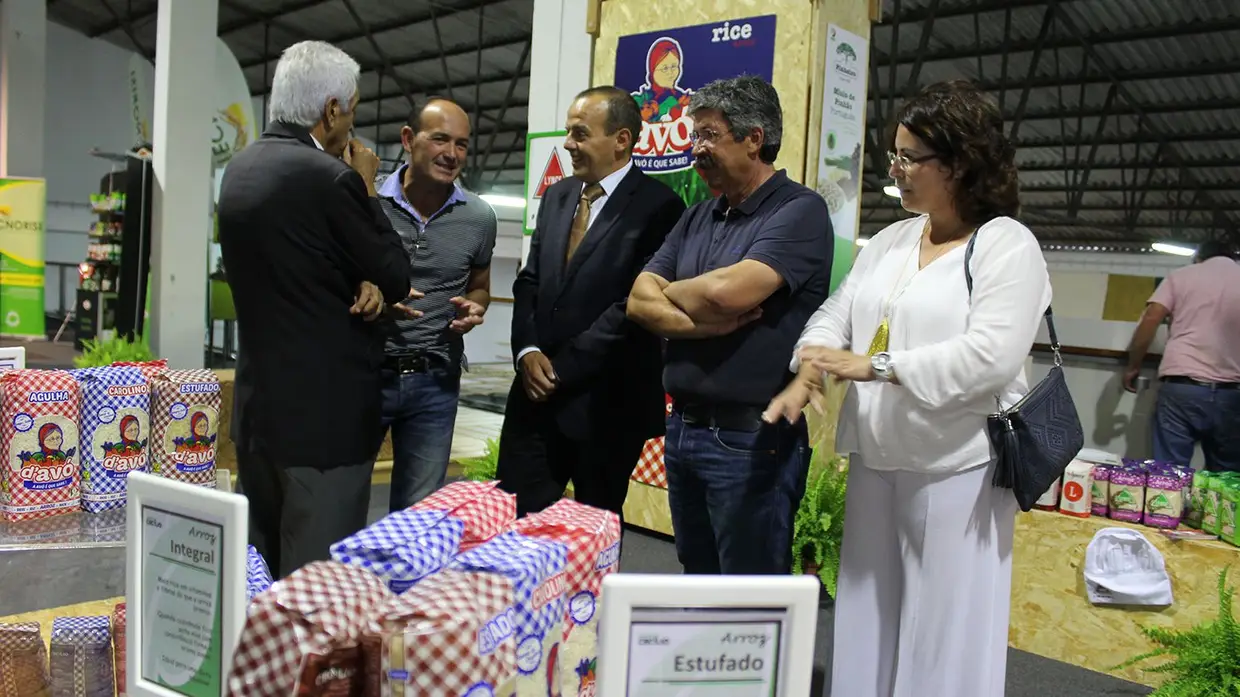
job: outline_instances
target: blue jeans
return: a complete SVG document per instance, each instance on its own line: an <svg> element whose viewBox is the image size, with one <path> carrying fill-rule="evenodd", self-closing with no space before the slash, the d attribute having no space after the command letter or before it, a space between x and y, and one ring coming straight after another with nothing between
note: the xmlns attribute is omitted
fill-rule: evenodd
<svg viewBox="0 0 1240 697"><path fill-rule="evenodd" d="M753 432L726 430L711 426L685 423L681 415L675 411L668 420L665 453L670 508L678 557L687 574L790 574L793 519L805 490L811 456L804 418L796 424L765 425Z"/></svg>
<svg viewBox="0 0 1240 697"><path fill-rule="evenodd" d="M1164 382L1159 387L1154 416L1154 454L1156 459L1188 465L1192 459L1196 443L1201 443L1207 471L1240 471L1240 390L1182 383Z"/></svg>
<svg viewBox="0 0 1240 697"><path fill-rule="evenodd" d="M382 407L383 433L391 428L393 445L393 465L390 498L390 511L407 509L443 486L450 457L460 389L460 371L433 367L426 372L416 372L401 374L388 370L383 370Z"/></svg>

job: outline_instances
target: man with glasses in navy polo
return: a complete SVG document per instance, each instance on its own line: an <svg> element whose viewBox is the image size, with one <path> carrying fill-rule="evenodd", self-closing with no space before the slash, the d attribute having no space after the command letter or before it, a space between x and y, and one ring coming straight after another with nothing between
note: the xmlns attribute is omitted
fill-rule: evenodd
<svg viewBox="0 0 1240 697"><path fill-rule="evenodd" d="M773 167L782 138L782 113L775 88L759 78L747 76L710 83L693 95L688 110L694 121L694 166L720 198L689 208L635 283L626 306L629 318L668 340L663 383L674 400L665 449L669 497L678 556L688 574L784 574L791 570L792 521L805 489L811 451L805 421L765 420L762 412L793 376L786 366L803 326L828 295L834 239L824 199Z"/></svg>

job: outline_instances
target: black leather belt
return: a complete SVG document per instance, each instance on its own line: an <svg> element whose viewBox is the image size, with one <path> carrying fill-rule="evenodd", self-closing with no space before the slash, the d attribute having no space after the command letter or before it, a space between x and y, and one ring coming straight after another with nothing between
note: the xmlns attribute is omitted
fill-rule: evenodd
<svg viewBox="0 0 1240 697"><path fill-rule="evenodd" d="M391 355L385 356L383 368L400 374L415 373L426 373L443 363L442 359L431 354L421 353L408 355Z"/></svg>
<svg viewBox="0 0 1240 697"><path fill-rule="evenodd" d="M751 432L760 430L765 423L762 418L763 409L749 405L692 403L686 404L674 403L673 410L678 413L686 424L691 425L710 427L736 431Z"/></svg>
<svg viewBox="0 0 1240 697"><path fill-rule="evenodd" d="M1211 382L1199 380L1185 376L1167 376L1160 379L1163 382L1181 384L1186 384L1219 389L1230 390L1240 389L1240 382Z"/></svg>

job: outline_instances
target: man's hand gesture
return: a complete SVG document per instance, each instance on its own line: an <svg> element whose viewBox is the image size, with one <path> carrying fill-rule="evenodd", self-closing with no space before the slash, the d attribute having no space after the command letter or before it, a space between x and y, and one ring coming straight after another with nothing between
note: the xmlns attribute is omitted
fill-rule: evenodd
<svg viewBox="0 0 1240 697"><path fill-rule="evenodd" d="M362 316L365 321L373 321L382 315L386 309L393 313L406 318L414 318L419 317L424 313L401 304L387 306L377 286L364 280L359 286L354 302L350 309L350 314ZM424 295L411 287L409 299L419 299Z"/></svg>
<svg viewBox="0 0 1240 697"><path fill-rule="evenodd" d="M486 310L482 305L467 298L457 296L449 300L457 309L457 318L450 323L449 328L459 334L466 334L475 327L483 323Z"/></svg>
<svg viewBox="0 0 1240 697"><path fill-rule="evenodd" d="M522 356L519 362L524 388L529 399L534 402L544 402L554 391L558 383L558 379L548 357L540 351L532 351Z"/></svg>

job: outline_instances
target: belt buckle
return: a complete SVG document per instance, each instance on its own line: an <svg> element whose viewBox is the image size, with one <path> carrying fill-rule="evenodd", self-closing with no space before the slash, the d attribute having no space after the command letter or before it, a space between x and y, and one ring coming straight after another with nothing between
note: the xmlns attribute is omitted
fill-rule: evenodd
<svg viewBox="0 0 1240 697"><path fill-rule="evenodd" d="M398 361L398 372L403 375L408 374L425 372L427 364L426 357L422 355L400 357Z"/></svg>

